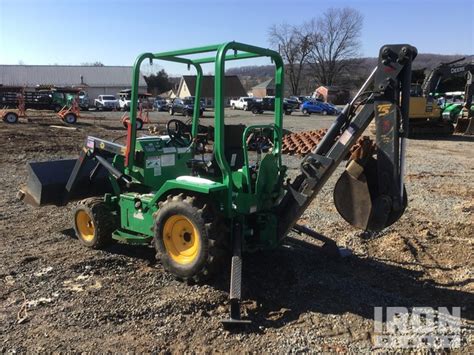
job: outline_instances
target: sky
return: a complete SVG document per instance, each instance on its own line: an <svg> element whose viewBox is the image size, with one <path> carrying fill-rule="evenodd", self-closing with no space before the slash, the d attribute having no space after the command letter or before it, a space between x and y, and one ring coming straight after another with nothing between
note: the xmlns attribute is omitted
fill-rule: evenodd
<svg viewBox="0 0 474 355"><path fill-rule="evenodd" d="M407 43L417 46L419 53L464 54L474 54L474 0L352 0L311 1L303 0L252 0L174 0L170 1L132 0L0 0L0 64L57 64L74 65L82 63L99 61L107 65L132 65L139 53L166 51L226 42L233 40L268 48L268 28L273 24L287 23L297 25L321 15L328 7L351 7L360 11L364 18L360 52L362 56L375 57L383 44L394 43ZM163 68L170 74L178 75L186 73L187 68L179 64L161 63L144 69L154 71ZM243 61L233 62L230 66L270 64L266 59L250 59ZM210 73L214 70L210 65L203 70Z"/></svg>

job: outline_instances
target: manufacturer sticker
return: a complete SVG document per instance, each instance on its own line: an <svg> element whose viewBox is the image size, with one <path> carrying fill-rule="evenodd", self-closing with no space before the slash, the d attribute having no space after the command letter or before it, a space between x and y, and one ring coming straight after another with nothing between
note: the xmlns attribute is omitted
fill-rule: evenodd
<svg viewBox="0 0 474 355"><path fill-rule="evenodd" d="M350 139L353 135L354 131L354 128L350 126L349 126L347 130L345 130L343 134L341 136L339 140L340 143L344 145L346 145Z"/></svg>
<svg viewBox="0 0 474 355"><path fill-rule="evenodd" d="M163 149L163 153L176 153L176 148L174 147L164 147Z"/></svg>
<svg viewBox="0 0 474 355"><path fill-rule="evenodd" d="M144 220L144 216L143 216L142 212L135 212L133 215L134 218L137 219Z"/></svg>
<svg viewBox="0 0 474 355"><path fill-rule="evenodd" d="M234 167L236 162L237 154L234 153L233 155L232 153L230 165L232 167Z"/></svg>
<svg viewBox="0 0 474 355"><path fill-rule="evenodd" d="M162 167L169 166L174 166L175 164L175 155L173 154L169 154L165 155L162 155L161 158L161 165Z"/></svg>
<svg viewBox="0 0 474 355"><path fill-rule="evenodd" d="M94 140L90 140L92 139L88 140L87 141L86 146L91 149L94 149Z"/></svg>
<svg viewBox="0 0 474 355"><path fill-rule="evenodd" d="M160 156L157 156L153 157L149 157L146 161L146 168L152 168L161 167L161 161Z"/></svg>

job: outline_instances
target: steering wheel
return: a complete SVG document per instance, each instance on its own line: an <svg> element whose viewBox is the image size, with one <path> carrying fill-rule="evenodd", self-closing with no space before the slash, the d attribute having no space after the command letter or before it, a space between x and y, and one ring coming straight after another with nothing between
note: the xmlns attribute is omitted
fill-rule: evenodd
<svg viewBox="0 0 474 355"><path fill-rule="evenodd" d="M168 121L166 126L167 132L170 137L171 141L172 141L182 147L186 147L189 145L191 137L191 132L189 126L177 119L172 119Z"/></svg>

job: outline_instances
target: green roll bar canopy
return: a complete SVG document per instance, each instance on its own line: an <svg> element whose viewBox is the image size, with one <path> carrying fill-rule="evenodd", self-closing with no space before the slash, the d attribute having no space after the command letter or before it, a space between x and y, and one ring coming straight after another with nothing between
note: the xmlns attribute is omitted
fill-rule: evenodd
<svg viewBox="0 0 474 355"><path fill-rule="evenodd" d="M193 120L192 136L196 137L198 128L202 80L203 72L200 64L215 63L215 157L223 175L223 183L227 184L231 183L231 172L224 155L224 110L225 106L224 95L225 61L262 57L270 57L275 65L275 139L274 148L277 153L281 151L281 138L283 114L283 84L284 68L281 56L276 51L236 42L228 42L226 43L160 53L144 53L138 56L133 68L132 87L130 110L130 134L128 141L126 174L133 170L136 141L136 124L138 100L138 87L141 63L148 58L151 62L155 59L186 64L195 68L197 73ZM195 59L182 57L192 55L214 52L214 56ZM231 50L233 54L226 54Z"/></svg>

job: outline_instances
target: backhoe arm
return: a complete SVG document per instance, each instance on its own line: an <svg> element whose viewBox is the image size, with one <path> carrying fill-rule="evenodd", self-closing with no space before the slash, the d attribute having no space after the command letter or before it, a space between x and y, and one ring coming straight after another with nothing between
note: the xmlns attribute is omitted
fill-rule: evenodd
<svg viewBox="0 0 474 355"><path fill-rule="evenodd" d="M408 131L408 117L411 75L411 64L417 53L416 48L409 45L387 45L381 48L377 66L352 101L346 106L330 128L324 138L311 154L303 160L300 167L301 173L287 187L287 192L277 207L277 213L279 217L279 237L283 238L291 229L342 161L348 154L350 149L358 140L371 121L375 116L376 132L377 159L370 157L360 161L354 160L349 163L343 175L336 186L335 203L342 216L350 223L365 230L379 230L395 222L402 214L406 205L406 198L403 186L403 178L405 139ZM356 101L362 102L356 107Z"/></svg>

